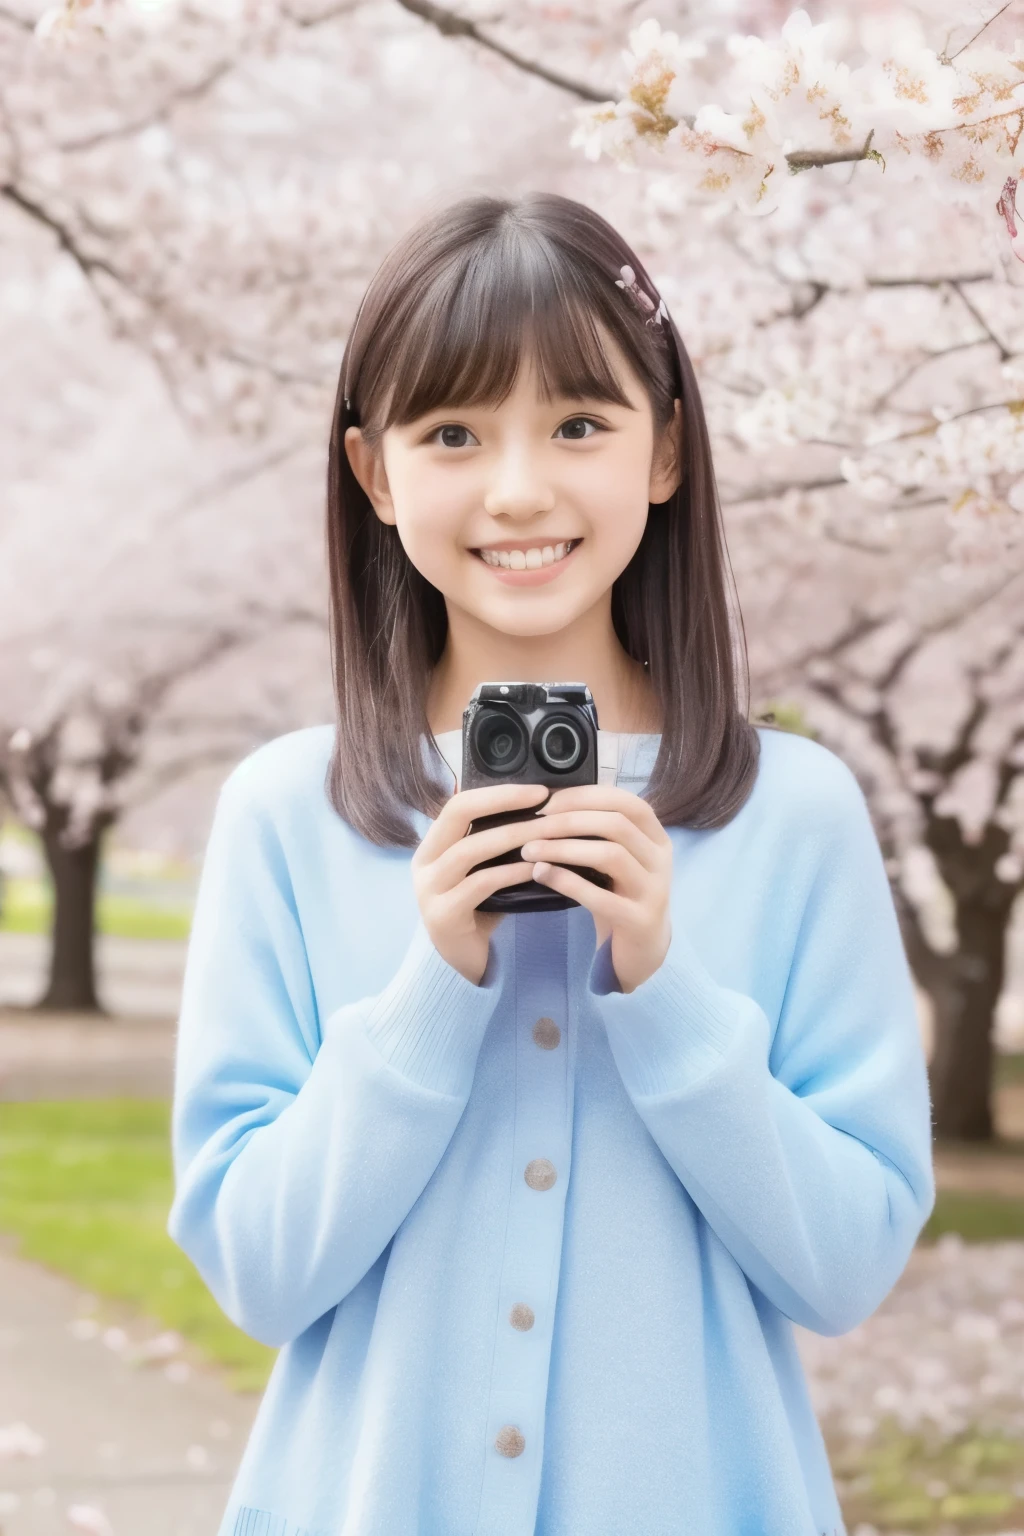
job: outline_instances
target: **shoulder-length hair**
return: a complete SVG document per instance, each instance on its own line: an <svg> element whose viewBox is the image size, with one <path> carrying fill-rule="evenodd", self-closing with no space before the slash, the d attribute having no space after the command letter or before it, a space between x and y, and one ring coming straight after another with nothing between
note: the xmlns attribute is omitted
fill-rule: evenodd
<svg viewBox="0 0 1024 1536"><path fill-rule="evenodd" d="M347 427L358 424L372 449L389 426L408 424L435 408L499 404L512 390L526 345L530 347L545 397L587 398L628 405L602 347L599 325L613 337L648 393L657 432L672 419L674 398L683 400L683 479L669 501L651 506L641 543L611 589L612 624L626 653L647 665L662 711L662 742L644 795L663 824L708 829L726 824L746 802L756 778L760 740L749 715L749 674L742 618L731 624L725 575L732 582L705 418L690 358L670 318L657 327L616 283L622 266L631 266L642 289L657 293L636 253L602 217L576 200L536 191L518 199L470 196L418 222L392 249L369 284L347 341L333 416L328 465L327 524L332 664L338 723L325 787L333 807L362 835L381 846L417 846L419 836L403 812L413 807L435 818L448 792L430 773L421 739L434 740L425 712L430 676L444 648L448 629L445 599L408 559L396 527L381 522L350 467L344 444ZM738 672L743 671L744 702L737 697Z"/></svg>

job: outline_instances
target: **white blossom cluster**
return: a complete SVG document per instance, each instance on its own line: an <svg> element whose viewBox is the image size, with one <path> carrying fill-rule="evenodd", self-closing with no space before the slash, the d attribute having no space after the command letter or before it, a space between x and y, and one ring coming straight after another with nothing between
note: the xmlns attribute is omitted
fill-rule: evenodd
<svg viewBox="0 0 1024 1536"><path fill-rule="evenodd" d="M890 852L889 871L924 918L928 943L939 953L955 946L955 923L933 856L924 845L923 801L927 800L935 816L955 820L964 849L976 848L995 827L1006 833L1007 845L994 864L994 877L1012 889L1024 889L1024 726L1020 705L1024 680L1024 654L1017 615L1007 611L1003 624L993 624L988 631L968 620L951 633L923 642L899 689L883 693L874 680L885 668L853 653L840 660L818 658L806 667L808 711L830 746L855 768L869 795L872 811ZM985 710L962 763L943 777L926 765L942 756L974 710ZM895 737L895 750L882 750L870 734L871 717L877 710L885 714ZM914 630L912 621L891 624L894 649Z"/></svg>
<svg viewBox="0 0 1024 1536"><path fill-rule="evenodd" d="M926 178L942 201L982 201L989 212L1008 186L1004 214L1014 253L1024 259L1024 231L1018 236L1012 208L1017 179L1024 171L1024 142L1018 142L1024 117L1024 43L1018 41L1010 55L981 39L951 59L929 47L921 18L908 8L897 6L860 15L851 8L815 24L804 9L792 12L777 39L729 33L711 64L715 100L707 99L708 44L667 31L653 17L632 30L624 59L629 79L622 99L579 109L573 143L594 160L605 154L632 163L641 145L651 145L670 157L676 174L694 199L721 201L761 216L776 209L785 195L790 172L835 156L874 158L889 180Z"/></svg>
<svg viewBox="0 0 1024 1536"><path fill-rule="evenodd" d="M936 407L937 426L923 433L917 432L883 450L841 458L840 469L848 483L865 499L890 503L898 492L926 488L950 498L946 519L953 533L948 552L953 566L980 561L992 562L1024 540L1024 407L1024 400L1007 409L1000 407L989 413L967 415L945 421Z"/></svg>
<svg viewBox="0 0 1024 1536"><path fill-rule="evenodd" d="M26 825L41 833L47 825L47 806L64 814L62 842L70 848L88 841L97 822L115 817L120 809L125 780L110 777L110 761L121 754L130 762L137 752L137 723L133 718L134 698L125 680L115 675L99 676L85 663L62 669L41 692L33 720L16 728L5 747L6 779L15 810ZM45 778L46 802L39 792Z"/></svg>
<svg viewBox="0 0 1024 1536"><path fill-rule="evenodd" d="M748 593L755 629L781 635L793 655L811 655L832 621L916 561L977 567L985 551L995 572L1022 558L1020 484L1024 482L1015 400L1023 396L1024 310L1016 279L1021 275L995 210L1000 185L981 185L990 217L980 228L971 205L948 201L950 177L906 179L926 163L907 148L892 149L950 104L949 81L965 83L991 54L986 91L1021 99L1010 51L988 43L992 28L949 63L923 54L921 25L880 6L812 28L801 12L776 39L717 44L714 27L737 25L720 3L700 9L701 34L671 41L650 21L632 35L633 94L616 119L626 142L660 143L637 100L677 118L648 182L587 163L547 123L542 146L531 134L544 113L518 120L515 134L503 131L523 102L550 102L552 91L395 7L370 3L329 24L288 31L272 3L148 7L141 0L72 0L82 26L78 48L38 48L0 29L0 68L11 135L0 125L17 195L40 210L19 314L42 304L35 268L60 265L75 301L55 316L54 330L74 339L81 309L155 358L184 419L264 441L291 404L302 428L322 445L343 342L356 300L392 237L423 203L497 181L519 191L540 178L600 207L644 259L696 366L726 492L742 491L744 479L779 493L751 499L793 537L768 559L758 515L737 514L729 534L738 561L753 573ZM168 611L202 632L254 585L273 593L290 554L314 548L295 495L282 481L278 517L239 515L226 525L207 496L177 491L150 433L128 428L134 450L110 437L110 459L153 463L148 477L106 479L94 454L53 477L53 440L100 441L99 423L68 397L63 379L12 392L11 481L0 595L12 615L29 586L20 539L51 528L42 512L58 501L69 528L81 528L94 501L95 536L67 538L55 511L39 586L73 613L79 592L107 621L144 598L146 625ZM720 101L722 114L742 114L738 89L766 120L750 143L788 142L787 152L886 146L886 167L869 159L796 176L772 173L772 218L730 217L730 195L705 194L694 209L686 166L689 110ZM104 782L91 695L68 689L66 733L23 704L2 709L3 743L52 741L79 807L75 825L117 810L120 792ZM922 833L917 764L909 746L890 776L877 775L872 810L898 830L897 847L911 851ZM519 52L570 74L579 62L545 18L549 7L524 5ZM827 598L818 576L838 544L872 549L873 569L850 564ZM870 778L861 717L846 742L837 709L828 741ZM450 95L473 103L462 120L431 114L441 69ZM962 791L964 829L992 810L981 783ZM127 580L120 561L152 545L158 570ZM13 366L13 305L0 311L11 379L28 377ZM873 683L844 676L846 699L867 709ZM899 535L930 524L938 550L917 551ZM744 155L710 149L705 167L737 170ZM79 629L55 642L72 661L85 649ZM28 752L19 784L27 821L32 809ZM974 756L990 766L1006 743L981 741ZM761 589L776 591L777 610L757 613ZM102 552L119 579L89 575ZM1010 730L1020 708L1008 694L1000 717ZM618 45L618 19L590 17ZM69 243L44 249L52 219ZM484 67L502 90L471 89ZM45 350L27 333L25 368ZM1015 843L1000 876L1014 884ZM467 0L464 12L485 17L486 6Z"/></svg>
<svg viewBox="0 0 1024 1536"><path fill-rule="evenodd" d="M78 47L86 34L117 35L127 16L157 31L167 28L179 19L179 8L166 0L129 0L123 5L120 0L62 0L59 4L47 6L34 23L34 36L39 43L56 51ZM282 10L275 0L190 0L189 10L195 15L208 17L220 22L252 28L258 27L271 32L281 24Z"/></svg>
<svg viewBox="0 0 1024 1536"><path fill-rule="evenodd" d="M946 575L1023 550L1024 515L1017 505L1019 403L1024 397L1024 289L1018 264L1000 239L998 222L978 228L969 209L941 203L923 181L902 188L898 223L888 194L869 166L843 167L844 184L801 176L771 219L709 218L690 207L674 176L653 171L645 188L645 204L662 262L658 283L698 372L715 447L734 446L738 457L728 469L771 464L772 472L748 470L741 479L781 486L764 503L804 535L829 538L839 532L882 550L900 542L907 508L923 505L944 544ZM811 467L803 448L831 449ZM801 489L821 475L824 489Z"/></svg>

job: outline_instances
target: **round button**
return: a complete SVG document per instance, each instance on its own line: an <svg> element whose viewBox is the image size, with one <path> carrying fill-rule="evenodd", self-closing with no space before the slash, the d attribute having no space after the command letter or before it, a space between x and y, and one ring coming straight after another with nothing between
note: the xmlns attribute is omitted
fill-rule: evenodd
<svg viewBox="0 0 1024 1536"><path fill-rule="evenodd" d="M503 1455L510 1458L517 1457L522 1454L525 1448L525 1440L519 1429L512 1425L505 1425L499 1432L495 1441L495 1447Z"/></svg>
<svg viewBox="0 0 1024 1536"><path fill-rule="evenodd" d="M512 1326L520 1331L527 1331L533 1327L535 1320L535 1315L533 1311L526 1303L515 1303L510 1310L509 1319Z"/></svg>
<svg viewBox="0 0 1024 1536"><path fill-rule="evenodd" d="M547 1016L543 1016L538 1019L533 1027L532 1036L536 1044L544 1050L554 1050L558 1045L561 1038L561 1031L553 1019Z"/></svg>
<svg viewBox="0 0 1024 1536"><path fill-rule="evenodd" d="M556 1181L557 1174L553 1164L546 1158L532 1159L527 1165L524 1174L525 1180L531 1188L545 1191L551 1188Z"/></svg>

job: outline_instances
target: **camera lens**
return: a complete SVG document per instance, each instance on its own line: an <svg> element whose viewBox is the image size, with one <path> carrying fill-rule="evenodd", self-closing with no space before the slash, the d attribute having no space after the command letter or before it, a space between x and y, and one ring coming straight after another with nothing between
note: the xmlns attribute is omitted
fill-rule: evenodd
<svg viewBox="0 0 1024 1536"><path fill-rule="evenodd" d="M583 742L575 726L568 721L554 721L541 728L536 750L541 762L553 771L567 771L574 767L583 753Z"/></svg>
<svg viewBox="0 0 1024 1536"><path fill-rule="evenodd" d="M480 765L490 773L505 774L515 772L526 760L527 740L524 728L517 716L498 711L481 712L476 718L472 744Z"/></svg>

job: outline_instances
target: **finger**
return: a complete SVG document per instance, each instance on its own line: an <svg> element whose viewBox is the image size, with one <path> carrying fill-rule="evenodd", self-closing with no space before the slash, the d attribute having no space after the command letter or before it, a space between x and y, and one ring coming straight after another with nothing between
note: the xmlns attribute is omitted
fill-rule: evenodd
<svg viewBox="0 0 1024 1536"><path fill-rule="evenodd" d="M470 911L488 896L506 886L523 883L533 877L533 864L517 860L515 863L479 870L468 876L458 885L438 896L438 900L454 903Z"/></svg>
<svg viewBox="0 0 1024 1536"><path fill-rule="evenodd" d="M648 883L649 871L639 864L629 851L620 844L611 842L568 838L546 838L542 840L532 840L523 846L523 859L545 862L550 860L562 866L572 864L589 867L609 875L614 883L615 893L636 900L642 899Z"/></svg>
<svg viewBox="0 0 1024 1536"><path fill-rule="evenodd" d="M471 789L454 796L447 801L421 840L413 857L420 863L431 862L466 835L470 824L475 819L494 813L539 805L550 794L546 785L517 785L501 784Z"/></svg>
<svg viewBox="0 0 1024 1536"><path fill-rule="evenodd" d="M573 898L589 910L595 918L601 918L611 931L619 920L625 898L596 885L591 881L559 865L547 864L538 872L538 866L534 865L534 878L540 883Z"/></svg>
<svg viewBox="0 0 1024 1536"><path fill-rule="evenodd" d="M591 833L625 848L640 865L651 873L658 873L665 852L662 847L654 845L635 821L621 811L578 809L542 814L534 818L536 826L530 830L530 840L580 833Z"/></svg>
<svg viewBox="0 0 1024 1536"><path fill-rule="evenodd" d="M561 814L563 810L618 811L625 816L656 845L670 844L670 839L649 802L629 791L614 785L579 785L555 791L541 813L550 816Z"/></svg>
<svg viewBox="0 0 1024 1536"><path fill-rule="evenodd" d="M535 818L524 814L524 818L480 831L463 837L457 843L440 854L424 874L432 889L438 892L450 890L467 877L474 867L496 856L521 849L522 844L531 833Z"/></svg>

